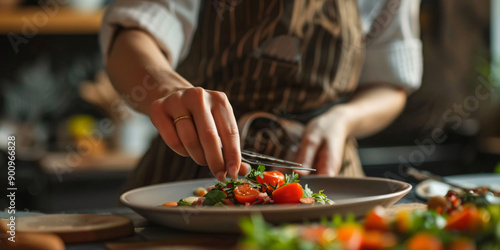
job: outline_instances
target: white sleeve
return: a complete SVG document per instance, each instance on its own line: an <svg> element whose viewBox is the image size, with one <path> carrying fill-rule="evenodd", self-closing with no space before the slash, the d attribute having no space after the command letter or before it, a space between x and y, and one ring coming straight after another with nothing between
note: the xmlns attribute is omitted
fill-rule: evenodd
<svg viewBox="0 0 500 250"><path fill-rule="evenodd" d="M118 0L108 8L104 16L100 34L100 43L103 56L106 62L110 46L113 41L116 30L120 27L141 29L151 34L159 46L169 57L171 64L175 68L179 62L186 56L191 44L192 37L196 28L201 1L199 0L150 0L146 1L130 0Z"/></svg>
<svg viewBox="0 0 500 250"><path fill-rule="evenodd" d="M400 4L392 6L385 4L388 1L358 0L358 5L362 19L362 25L366 34L368 32L364 64L360 79L360 85L381 82L392 84L403 87L409 92L413 92L420 87L423 69L422 56L422 46L419 37L420 30L419 25L419 12L420 0L400 0ZM374 18L379 15L383 16L379 19ZM369 33L370 28L374 29L374 32Z"/></svg>

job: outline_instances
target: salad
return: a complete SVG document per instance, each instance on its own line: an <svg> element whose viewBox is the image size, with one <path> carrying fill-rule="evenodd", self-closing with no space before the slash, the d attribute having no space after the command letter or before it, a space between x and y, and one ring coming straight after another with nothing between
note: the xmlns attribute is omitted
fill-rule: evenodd
<svg viewBox="0 0 500 250"><path fill-rule="evenodd" d="M414 250L418 249L439 250L449 249L454 250L478 249L491 250L500 250L500 203L489 203L479 197L473 197L469 194L458 195L452 191L444 197L435 197L429 200L426 211L402 211L390 216L383 207L376 207L366 214L363 222L357 222L353 215L343 218L339 215L334 216L331 220L323 219L320 224L297 225L293 224L276 227L266 224L260 216L252 216L241 221L240 226L244 235L239 245L241 249L405 249Z"/></svg>
<svg viewBox="0 0 500 250"><path fill-rule="evenodd" d="M299 183L298 174L294 173L290 174L284 174L278 171L266 171L264 166L260 165L256 168L252 168L249 174L241 180L231 180L224 182L219 182L215 185L207 188L200 187L194 191L194 196L179 200L178 202L168 202L161 205L168 207L177 206L244 206L273 204L306 204L313 205L317 204L326 205L330 205L335 204L321 190L315 194L307 185L303 186Z"/></svg>

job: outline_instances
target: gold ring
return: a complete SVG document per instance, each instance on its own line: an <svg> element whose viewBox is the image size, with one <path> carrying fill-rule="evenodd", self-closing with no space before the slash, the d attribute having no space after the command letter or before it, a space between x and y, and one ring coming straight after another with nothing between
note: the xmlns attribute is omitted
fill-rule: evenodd
<svg viewBox="0 0 500 250"><path fill-rule="evenodd" d="M177 118L173 121L174 125L179 121L183 119L191 119L191 116L187 115L183 115L185 116L181 116Z"/></svg>

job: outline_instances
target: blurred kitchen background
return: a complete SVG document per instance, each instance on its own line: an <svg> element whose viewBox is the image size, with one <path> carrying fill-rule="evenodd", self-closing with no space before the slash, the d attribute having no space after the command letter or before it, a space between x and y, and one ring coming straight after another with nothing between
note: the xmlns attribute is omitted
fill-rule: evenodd
<svg viewBox="0 0 500 250"><path fill-rule="evenodd" d="M118 195L127 175L147 148L150 140L156 133L149 119L132 111L124 105L112 88L104 71L97 40L100 23L105 6L111 2L103 0L1 0L0 5L0 131L0 166L6 166L7 135L16 135L16 183L18 190L16 201L16 209L49 212L115 207L118 202ZM420 16L424 58L424 75L422 88L410 96L404 112L395 123L378 135L358 141L360 156L367 175L414 181L401 172L401 165L407 164L443 175L485 172L500 172L500 33L500 0L484 1L454 0L422 0ZM7 171L0 172L0 192L5 192ZM0 197L0 210L8 206L3 193Z"/></svg>

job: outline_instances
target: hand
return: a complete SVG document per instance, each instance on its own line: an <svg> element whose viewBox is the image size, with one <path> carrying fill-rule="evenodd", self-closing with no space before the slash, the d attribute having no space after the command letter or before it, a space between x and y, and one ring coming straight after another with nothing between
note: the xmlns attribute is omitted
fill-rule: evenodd
<svg viewBox="0 0 500 250"><path fill-rule="evenodd" d="M296 161L303 164L303 167L317 169L317 174L322 175L334 176L338 174L343 160L345 142L348 134L348 127L345 117L339 109L338 110L334 107L330 111L315 118L308 123L303 133L301 146L297 154ZM295 171L301 175L306 175L312 172L308 171Z"/></svg>
<svg viewBox="0 0 500 250"><path fill-rule="evenodd" d="M152 103L150 113L150 118L165 142L173 151L183 156L189 156L198 164L204 166L208 165L211 171L219 181L225 181L225 177L228 172L230 177L236 180L239 172L243 175L248 171L248 167L241 164L240 142L238 128L231 106L224 92L211 91L198 87L193 87L176 91ZM182 116L190 116L192 119L181 119L174 124L174 119Z"/></svg>

